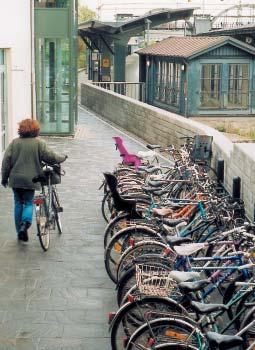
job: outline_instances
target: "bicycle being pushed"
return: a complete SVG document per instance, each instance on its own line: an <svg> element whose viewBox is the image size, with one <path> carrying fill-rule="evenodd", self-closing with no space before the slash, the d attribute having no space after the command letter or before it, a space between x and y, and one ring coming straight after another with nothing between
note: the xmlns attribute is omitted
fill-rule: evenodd
<svg viewBox="0 0 255 350"><path fill-rule="evenodd" d="M42 174L33 178L33 183L40 182L41 186L41 193L34 198L33 202L35 206L35 215L36 219L37 233L41 247L45 251L49 250L50 240L50 235L52 231L57 229L58 233L62 235L61 213L63 212L63 208L60 204L59 197L56 185L61 182L61 178L65 173L61 168L60 164L48 165L44 163Z"/></svg>

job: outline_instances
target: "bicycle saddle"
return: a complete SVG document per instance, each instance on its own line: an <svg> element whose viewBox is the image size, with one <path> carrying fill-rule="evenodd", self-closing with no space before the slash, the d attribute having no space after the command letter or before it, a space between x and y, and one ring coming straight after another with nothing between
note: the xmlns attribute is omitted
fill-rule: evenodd
<svg viewBox="0 0 255 350"><path fill-rule="evenodd" d="M157 187L162 187L162 185L165 185L169 182L165 180L149 180L148 183L149 186L155 187L159 188Z"/></svg>
<svg viewBox="0 0 255 350"><path fill-rule="evenodd" d="M184 282L192 280L195 278L199 278L200 277L200 273L199 272L187 271L176 271L174 270L170 272L169 277L176 281L176 282L181 283L179 282Z"/></svg>
<svg viewBox="0 0 255 350"><path fill-rule="evenodd" d="M152 144L148 144L145 146L149 149L154 150L161 147L159 146L161 145Z"/></svg>
<svg viewBox="0 0 255 350"><path fill-rule="evenodd" d="M153 215L161 216L165 217L163 216L168 216L172 214L173 214L173 210L171 208L167 208L166 207L162 208L153 208Z"/></svg>
<svg viewBox="0 0 255 350"><path fill-rule="evenodd" d="M209 342L210 346L214 347L216 346L220 348L221 349L229 349L235 346L237 346L243 344L243 338L239 336L233 335L224 335L214 332L209 331L209 332L206 333L206 336Z"/></svg>
<svg viewBox="0 0 255 350"><path fill-rule="evenodd" d="M139 151L137 154L138 157L143 158L150 158L154 156L155 154L153 150L149 150L147 151Z"/></svg>
<svg viewBox="0 0 255 350"><path fill-rule="evenodd" d="M201 314L205 314L217 311L226 310L229 308L226 305L222 304L217 304L211 303L209 304L192 301L190 305L197 313Z"/></svg>
<svg viewBox="0 0 255 350"><path fill-rule="evenodd" d="M172 219L162 218L164 219L158 219L163 222L162 223L170 227L174 227L181 223L186 221L185 218L176 219Z"/></svg>
<svg viewBox="0 0 255 350"><path fill-rule="evenodd" d="M146 167L143 169L146 173L151 174L149 173L153 173L159 170L161 170L161 168L156 166L151 166L153 167Z"/></svg>
<svg viewBox="0 0 255 350"><path fill-rule="evenodd" d="M166 238L166 242L170 245L172 246L177 245L184 243L187 243L192 242L192 239L188 237L173 236L167 235Z"/></svg>
<svg viewBox="0 0 255 350"><path fill-rule="evenodd" d="M181 247L177 246L176 246L175 250L177 254L184 256L189 256L198 252L206 247L207 247L206 243L189 243L191 244L182 245Z"/></svg>
<svg viewBox="0 0 255 350"><path fill-rule="evenodd" d="M182 282L178 284L179 289L180 287L181 292L185 294L188 293L189 293L203 289L206 285L210 284L210 281L206 280L198 280L200 281L188 282Z"/></svg>

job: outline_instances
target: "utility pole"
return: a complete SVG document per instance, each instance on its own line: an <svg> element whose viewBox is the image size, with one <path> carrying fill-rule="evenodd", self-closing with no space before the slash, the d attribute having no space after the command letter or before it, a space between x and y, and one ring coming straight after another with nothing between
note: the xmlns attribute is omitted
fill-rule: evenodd
<svg viewBox="0 0 255 350"><path fill-rule="evenodd" d="M97 13L97 19L100 20L101 20L101 10L103 6L102 1L103 0L97 0L97 9L96 7Z"/></svg>
<svg viewBox="0 0 255 350"><path fill-rule="evenodd" d="M242 1L240 0L239 1L237 12L238 20L237 19L237 24L242 24L242 18L241 20L242 16Z"/></svg>

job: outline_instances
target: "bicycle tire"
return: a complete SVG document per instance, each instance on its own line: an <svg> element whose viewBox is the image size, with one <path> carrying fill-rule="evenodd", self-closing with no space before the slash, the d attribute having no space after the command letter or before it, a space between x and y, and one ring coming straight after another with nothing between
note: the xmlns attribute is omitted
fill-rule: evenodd
<svg viewBox="0 0 255 350"><path fill-rule="evenodd" d="M253 324L253 328L249 328L241 335L243 339L245 344L244 349L248 349L251 345L253 346L252 349L254 349L254 345L252 345L255 341L255 327ZM247 313L242 322L240 329L242 329L249 325L253 320L254 322L255 314L255 307L253 306Z"/></svg>
<svg viewBox="0 0 255 350"><path fill-rule="evenodd" d="M160 344L155 346L154 349L157 350L189 350L197 350L198 348L190 345L184 344L179 343L179 344L170 343L166 343L164 344Z"/></svg>
<svg viewBox="0 0 255 350"><path fill-rule="evenodd" d="M245 318L244 312L247 310L246 303L254 303L255 301L255 299L254 290L250 290L245 293L244 294L242 298L237 305L235 312L235 316L239 314L238 320L237 318L236 323L238 329ZM255 316L255 313L254 314Z"/></svg>
<svg viewBox="0 0 255 350"><path fill-rule="evenodd" d="M118 281L122 273L130 267L132 266L133 262L134 259L142 255L147 254L163 254L164 250L168 249L169 247L168 245L162 242L161 242L150 240L147 241L142 241L137 243L136 242L134 246L131 246L127 249L125 251L122 255L118 264L117 271L117 281Z"/></svg>
<svg viewBox="0 0 255 350"><path fill-rule="evenodd" d="M112 209L113 209L111 205L110 204L110 200L111 194L110 196L110 191L107 191L104 195L101 204L101 209L102 215L104 219L108 224L110 220L112 215Z"/></svg>
<svg viewBox="0 0 255 350"><path fill-rule="evenodd" d="M125 349L128 350L134 350L138 348L138 343L141 347L147 345L146 343L149 338L155 338L154 334L156 331L157 335L155 341L157 345L162 344L163 341L171 342L177 345L184 343L198 348L198 333L201 340L205 338L204 337L195 324L193 320L186 318L185 319L181 318L166 317L156 319L144 324L137 329L131 336Z"/></svg>
<svg viewBox="0 0 255 350"><path fill-rule="evenodd" d="M137 224L137 226L125 228L121 230L116 234L112 238L109 243L106 249L104 258L105 266L107 273L113 282L116 283L117 281L117 272L116 268L119 260L122 254L130 245L129 240L132 236L136 241L147 238L153 238L162 241L162 239L159 233L153 230Z"/></svg>
<svg viewBox="0 0 255 350"><path fill-rule="evenodd" d="M124 213L119 213L116 217L109 222L105 229L104 236L104 248L106 248L109 243L111 239L117 232L126 227L127 227L127 224L128 220L131 220L131 218L130 214Z"/></svg>
<svg viewBox="0 0 255 350"><path fill-rule="evenodd" d="M43 250L46 251L49 249L50 241L50 226L48 221L46 204L45 199L42 204L38 205L36 205L36 218L37 232L37 236L38 234L40 244Z"/></svg>
<svg viewBox="0 0 255 350"><path fill-rule="evenodd" d="M117 302L119 306L123 303L123 300L129 290L135 285L136 285L136 269L134 265L128 269L121 277L116 287L117 291ZM170 270L170 272L173 268L173 263L168 259L165 257L155 254L148 254L141 256L137 259L136 258L136 263L148 263L148 262L152 265L156 265Z"/></svg>
<svg viewBox="0 0 255 350"><path fill-rule="evenodd" d="M134 224L134 225L138 223L142 224L146 221L145 220L141 215L141 218L132 218L132 214L124 212L120 212L116 217L109 221L104 233L104 248L106 248L109 243L111 239L116 233L122 229ZM150 205L150 202L144 199L139 199L137 202L138 209L140 204L145 204Z"/></svg>
<svg viewBox="0 0 255 350"><path fill-rule="evenodd" d="M61 224L60 208L61 208L58 195L56 190L53 187L52 190L52 204L55 218L55 222L57 227L58 233L61 234L63 233L62 222Z"/></svg>
<svg viewBox="0 0 255 350"><path fill-rule="evenodd" d="M147 316L146 314L148 310L157 310L160 312L172 312L176 314L180 314L187 315L187 311L183 307L179 305L173 300L169 298L161 298L156 296L154 297L145 297L142 299L127 303L119 309L111 323L110 328L111 333L110 335L112 350L118 350L123 349L122 340L123 334L129 337L136 328L135 320L139 324L143 324ZM137 317L134 317L135 313L138 309L138 313ZM142 310L146 310L144 314L142 314ZM131 324L131 320L134 320L134 324Z"/></svg>

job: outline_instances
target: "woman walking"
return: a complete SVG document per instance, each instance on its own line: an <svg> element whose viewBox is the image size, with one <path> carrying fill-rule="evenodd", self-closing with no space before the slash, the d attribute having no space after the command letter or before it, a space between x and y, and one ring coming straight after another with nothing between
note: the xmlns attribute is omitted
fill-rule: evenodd
<svg viewBox="0 0 255 350"><path fill-rule="evenodd" d="M13 189L14 197L14 213L15 223L18 239L26 242L28 239L27 229L31 226L33 214L33 201L35 190L40 189L40 184L32 182L32 179L36 176L40 175L42 171L41 162L51 165L56 163L60 163L66 160L67 156L65 155L58 155L47 146L45 142L37 137L39 135L40 127L39 123L35 120L29 119L24 119L19 124L18 132L19 136L10 143L4 155L2 163L2 185L6 188L8 184Z"/></svg>

